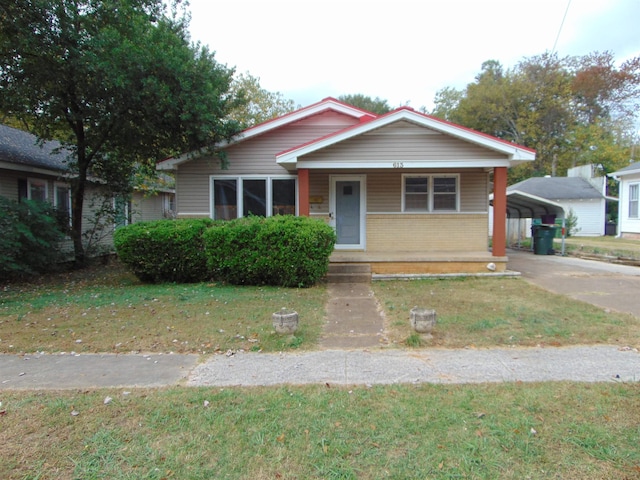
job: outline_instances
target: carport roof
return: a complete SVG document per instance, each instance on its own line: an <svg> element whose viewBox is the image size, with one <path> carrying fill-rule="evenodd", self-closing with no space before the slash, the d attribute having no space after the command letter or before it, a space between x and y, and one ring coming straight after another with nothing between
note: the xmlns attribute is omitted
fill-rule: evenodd
<svg viewBox="0 0 640 480"><path fill-rule="evenodd" d="M544 215L554 215L558 218L565 218L565 213L564 208L558 203L524 192L516 190L509 190L507 193L507 216L510 218L538 218ZM493 205L493 193L490 197L490 204Z"/></svg>

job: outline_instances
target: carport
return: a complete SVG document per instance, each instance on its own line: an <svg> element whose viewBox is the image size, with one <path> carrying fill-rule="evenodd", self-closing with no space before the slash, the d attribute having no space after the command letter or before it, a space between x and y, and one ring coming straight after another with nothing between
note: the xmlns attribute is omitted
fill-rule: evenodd
<svg viewBox="0 0 640 480"><path fill-rule="evenodd" d="M506 207L508 219L530 219L538 218L543 219L549 216L562 219L562 247L561 252L563 256L565 252L565 212L563 207L558 203L531 194L516 190L507 190L507 195ZM493 206L493 193L490 196L490 205ZM510 233L507 229L507 239ZM506 227L509 229L509 222Z"/></svg>

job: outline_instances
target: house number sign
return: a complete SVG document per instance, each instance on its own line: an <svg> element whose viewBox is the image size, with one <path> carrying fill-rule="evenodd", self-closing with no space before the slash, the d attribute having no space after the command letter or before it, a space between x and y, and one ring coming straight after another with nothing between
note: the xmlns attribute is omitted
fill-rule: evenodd
<svg viewBox="0 0 640 480"><path fill-rule="evenodd" d="M404 163L402 162L393 162L393 168L397 169L404 168Z"/></svg>

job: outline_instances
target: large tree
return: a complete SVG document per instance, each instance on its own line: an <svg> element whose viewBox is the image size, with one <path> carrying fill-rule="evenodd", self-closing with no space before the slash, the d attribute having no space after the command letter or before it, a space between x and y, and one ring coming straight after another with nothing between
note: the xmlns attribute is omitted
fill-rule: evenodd
<svg viewBox="0 0 640 480"><path fill-rule="evenodd" d="M230 112L230 118L236 120L245 128L258 124L294 111L296 107L295 103L292 99L287 99L279 92L271 92L261 87L260 82L260 78L252 76L248 71L246 73L237 75L234 79L231 86L231 92L239 98L245 98L247 102Z"/></svg>
<svg viewBox="0 0 640 480"><path fill-rule="evenodd" d="M390 112L392 110L387 101L378 97L372 98L363 94L348 94L337 97L342 102L373 113L380 115Z"/></svg>
<svg viewBox="0 0 640 480"><path fill-rule="evenodd" d="M134 166L148 164L167 155L201 149L231 137L238 129L237 122L228 119L228 113L237 106L237 100L230 93L233 71L217 62L207 48L191 41L188 32L188 17L177 0L167 9L162 0L15 0L0 3L0 112L29 124L29 130L43 140L56 138L72 153L69 165L72 195L72 237L77 265L83 265L86 259L82 238L83 207L89 175L99 178L115 191L128 189Z"/></svg>
<svg viewBox="0 0 640 480"><path fill-rule="evenodd" d="M510 170L511 182L531 176L563 174L566 169L578 164L589 163L601 164L607 173L621 167L628 160L635 130L633 126L637 116L640 97L640 58L631 59L616 68L612 53L595 53L586 56L560 58L556 55L546 54L523 59L516 67L506 71L495 59L485 62L475 80L462 90L446 88L437 93L432 114L486 133L536 149L537 153L536 161Z"/></svg>

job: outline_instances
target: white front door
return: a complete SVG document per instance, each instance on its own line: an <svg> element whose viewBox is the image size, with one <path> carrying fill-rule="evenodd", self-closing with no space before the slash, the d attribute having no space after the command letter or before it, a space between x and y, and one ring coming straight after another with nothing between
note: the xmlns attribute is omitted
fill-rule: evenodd
<svg viewBox="0 0 640 480"><path fill-rule="evenodd" d="M365 188L366 184L364 176L331 176L330 209L331 224L336 231L337 238L336 249L364 249L365 243L365 219L366 207L365 203L366 195Z"/></svg>

